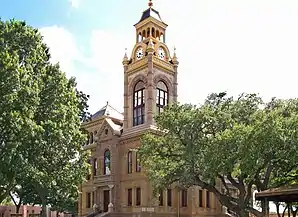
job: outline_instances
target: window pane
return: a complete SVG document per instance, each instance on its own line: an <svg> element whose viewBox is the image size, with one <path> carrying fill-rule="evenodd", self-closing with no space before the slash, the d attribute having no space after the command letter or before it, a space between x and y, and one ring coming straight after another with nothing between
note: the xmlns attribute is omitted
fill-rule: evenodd
<svg viewBox="0 0 298 217"><path fill-rule="evenodd" d="M104 157L104 175L109 175L111 173L110 168L111 170L110 163L110 152L108 149L106 152L105 150Z"/></svg>
<svg viewBox="0 0 298 217"><path fill-rule="evenodd" d="M137 106L137 98L138 100L137 95L135 92L134 103L134 107Z"/></svg>
<svg viewBox="0 0 298 217"><path fill-rule="evenodd" d="M157 85L157 89L158 88L162 90L167 91L167 87L163 81L159 81Z"/></svg>
<svg viewBox="0 0 298 217"><path fill-rule="evenodd" d="M141 168L139 156L138 152L136 152L136 172L140 172L141 170Z"/></svg>
<svg viewBox="0 0 298 217"><path fill-rule="evenodd" d="M182 199L181 203L182 207L186 207L187 205L187 191L185 190L184 189L181 193L181 199Z"/></svg>
<svg viewBox="0 0 298 217"><path fill-rule="evenodd" d="M203 191L201 190L199 190L199 207L203 207Z"/></svg>
<svg viewBox="0 0 298 217"><path fill-rule="evenodd" d="M132 206L132 189L128 189L127 194L128 198L127 199L127 204L128 206Z"/></svg>
<svg viewBox="0 0 298 217"><path fill-rule="evenodd" d="M163 200L164 202L163 196L163 192L161 189L159 192L159 206L163 206Z"/></svg>
<svg viewBox="0 0 298 217"><path fill-rule="evenodd" d="M128 162L128 173L132 173L132 153L130 150L128 153L128 160L127 158Z"/></svg>
<svg viewBox="0 0 298 217"><path fill-rule="evenodd" d="M172 189L167 189L167 204L168 206L172 206Z"/></svg>
<svg viewBox="0 0 298 217"><path fill-rule="evenodd" d="M137 114L137 110L139 109L134 109L133 113L135 114L133 114L134 118L138 116Z"/></svg>
<svg viewBox="0 0 298 217"><path fill-rule="evenodd" d="M136 85L134 89L134 91L137 91L141 89L145 88L145 85L143 81L139 81Z"/></svg>
<svg viewBox="0 0 298 217"><path fill-rule="evenodd" d="M141 204L141 188L136 188L136 206L140 206Z"/></svg>
<svg viewBox="0 0 298 217"><path fill-rule="evenodd" d="M210 192L208 191L206 191L206 207L209 208L210 208Z"/></svg>

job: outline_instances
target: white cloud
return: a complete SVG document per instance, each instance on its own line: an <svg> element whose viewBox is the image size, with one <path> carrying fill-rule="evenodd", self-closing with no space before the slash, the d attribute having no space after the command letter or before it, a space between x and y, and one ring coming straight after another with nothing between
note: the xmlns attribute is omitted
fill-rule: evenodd
<svg viewBox="0 0 298 217"><path fill-rule="evenodd" d="M233 0L225 1L216 0L212 1L204 1L188 0L186 4L174 4L167 0L155 3L165 21L169 24L167 36L170 47L175 42L180 63L179 72L179 86L180 100L195 102L202 101L209 92L227 90L232 94L238 94L244 91L249 92L258 92L267 99L272 96L285 97L292 97L297 96L298 89L296 84L298 67L296 63L298 56L298 40L298 30L296 26L298 19L296 12L298 8L298 2L293 0L283 1L268 0L260 1L255 0L249 1L237 1Z"/></svg>
<svg viewBox="0 0 298 217"><path fill-rule="evenodd" d="M292 0L279 1L275 0L265 0L261 2L257 0L245 1L228 0L224 1L218 0L211 1L205 0L200 1L194 0L189 0L184 3L167 0L160 1L156 0L153 5L160 13L163 19L169 26L167 30L167 43L171 51L176 45L179 62L179 100L183 102L190 102L195 103L202 102L209 93L216 91L222 91L226 90L233 95L243 92L258 92L267 99L272 96L283 97L293 97L297 95L298 89L296 84L298 68L297 62L298 56L298 30L296 26L298 19L296 12L298 8L298 1ZM131 32L131 25L126 28L106 30L93 30L90 34L90 42L91 54L90 58L84 57L80 52L73 36L63 28L53 27L44 32L46 40L51 48L53 58L59 59L64 70L77 76L79 83L92 97L90 102L93 111L103 105L107 99L117 108L122 109L123 85L123 76L122 59L125 47L131 50L134 44L134 32ZM80 60L82 64L83 71L76 69L73 62L74 59ZM111 14L116 23L120 21L115 19ZM93 71L88 70L91 66ZM139 19L138 15L135 20Z"/></svg>
<svg viewBox="0 0 298 217"><path fill-rule="evenodd" d="M67 76L74 76L77 78L78 86L83 91L91 96L89 101L90 107L90 111L94 112L101 107L108 101L112 105L121 111L123 106L122 98L123 96L123 72L122 59L124 55L125 45L129 41L134 42L130 37L117 37L117 34L113 32L101 30L94 30L91 32L89 45L91 53L90 57L83 54L79 48L79 46L73 34L63 27L53 26L42 28L39 30L43 36L46 43L50 48L51 58L51 62L55 63L59 62L62 70L66 72ZM125 34L128 36L133 34Z"/></svg>
<svg viewBox="0 0 298 217"><path fill-rule="evenodd" d="M63 70L67 72L71 72L74 70L73 65L73 61L79 58L80 54L75 41L74 37L69 31L62 27L54 26L50 26L52 27L45 27L40 29L40 31L44 38L44 40L49 47L50 47L51 59L52 62L55 63L59 62L62 69Z"/></svg>
<svg viewBox="0 0 298 217"><path fill-rule="evenodd" d="M81 0L68 0L71 4L72 7L77 8L80 6L81 2Z"/></svg>

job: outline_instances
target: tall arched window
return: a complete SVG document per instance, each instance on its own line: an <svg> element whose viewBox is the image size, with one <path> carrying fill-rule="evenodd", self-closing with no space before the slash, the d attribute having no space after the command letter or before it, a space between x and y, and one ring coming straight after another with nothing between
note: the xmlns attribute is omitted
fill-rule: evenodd
<svg viewBox="0 0 298 217"><path fill-rule="evenodd" d="M108 150L107 149L104 153L104 175L107 175L111 174L111 166L110 162L111 160L110 151Z"/></svg>
<svg viewBox="0 0 298 217"><path fill-rule="evenodd" d="M133 108L133 126L136 126L144 123L145 113L145 99L144 95L145 89L145 85L143 81L139 81L136 85L134 89Z"/></svg>
<svg viewBox="0 0 298 217"><path fill-rule="evenodd" d="M98 159L94 158L93 167L93 177L97 175L97 171L98 167L97 160Z"/></svg>
<svg viewBox="0 0 298 217"><path fill-rule="evenodd" d="M93 134L91 131L90 136L90 144L93 144L94 139Z"/></svg>
<svg viewBox="0 0 298 217"><path fill-rule="evenodd" d="M86 178L88 180L90 180L91 176L91 174L89 170ZM91 160L89 158L87 162L90 166L91 164Z"/></svg>
<svg viewBox="0 0 298 217"><path fill-rule="evenodd" d="M168 103L168 89L166 85L163 81L159 81L157 85L156 92L156 109L158 114L163 111L163 109Z"/></svg>
<svg viewBox="0 0 298 217"><path fill-rule="evenodd" d="M133 152L129 151L127 157L128 157L127 160L127 170L128 168L127 172L129 173L132 173L132 153Z"/></svg>
<svg viewBox="0 0 298 217"><path fill-rule="evenodd" d="M141 172L141 167L140 160L138 152L136 152L136 172Z"/></svg>

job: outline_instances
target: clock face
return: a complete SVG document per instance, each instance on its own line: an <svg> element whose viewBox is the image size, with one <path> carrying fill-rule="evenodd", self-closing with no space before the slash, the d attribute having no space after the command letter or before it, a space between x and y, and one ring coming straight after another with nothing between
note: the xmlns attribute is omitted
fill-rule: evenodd
<svg viewBox="0 0 298 217"><path fill-rule="evenodd" d="M165 50L161 47L159 47L158 50L158 57L163 60L165 59Z"/></svg>
<svg viewBox="0 0 298 217"><path fill-rule="evenodd" d="M137 49L136 56L137 61L138 60L142 58L143 56L143 50L141 47Z"/></svg>

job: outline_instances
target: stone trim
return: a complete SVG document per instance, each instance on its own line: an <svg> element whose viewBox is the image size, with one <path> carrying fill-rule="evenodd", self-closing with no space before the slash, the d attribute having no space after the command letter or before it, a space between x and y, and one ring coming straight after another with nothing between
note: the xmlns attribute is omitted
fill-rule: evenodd
<svg viewBox="0 0 298 217"><path fill-rule="evenodd" d="M161 81L165 83L168 89L168 93L170 93L174 94L173 91L173 86L171 82L168 77L163 74L159 74L155 76L154 77L153 81L154 85L155 89L156 89L158 82Z"/></svg>
<svg viewBox="0 0 298 217"><path fill-rule="evenodd" d="M145 86L145 90L147 87L147 79L145 75L144 74L140 74L136 76L135 76L131 81L129 85L128 92L128 94L129 96L133 94L134 88L136 84L140 81L144 82Z"/></svg>

